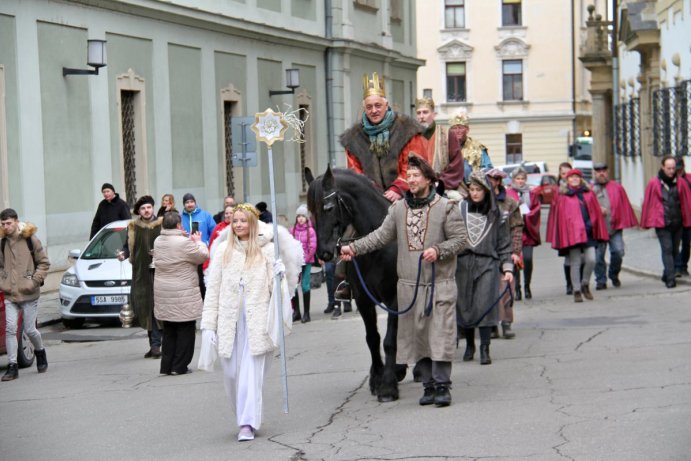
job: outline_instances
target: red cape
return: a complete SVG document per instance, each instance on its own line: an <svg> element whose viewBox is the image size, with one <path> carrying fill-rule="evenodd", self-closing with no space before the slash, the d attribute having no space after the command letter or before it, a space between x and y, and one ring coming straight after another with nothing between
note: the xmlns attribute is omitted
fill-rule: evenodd
<svg viewBox="0 0 691 461"><path fill-rule="evenodd" d="M541 244L540 229L540 207L541 207L538 196L530 191L530 202L529 206L530 210L528 214L523 215L524 224L522 238L522 242L523 246L537 246ZM515 200L520 204L520 199L518 193L512 188L507 188L507 195Z"/></svg>
<svg viewBox="0 0 691 461"><path fill-rule="evenodd" d="M580 204L577 195L558 194L557 201L550 214L554 213L551 229L548 222L548 239L554 249L563 249L586 243L588 239L584 221L581 212ZM600 241L608 241L609 237L599 203L594 193L588 189L583 195L592 225L593 239Z"/></svg>
<svg viewBox="0 0 691 461"><path fill-rule="evenodd" d="M649 182L646 187L641 216L641 227L646 229L651 228L665 228L664 211L662 201L662 184L659 178L655 175ZM682 218L683 227L691 227L691 189L683 179L677 179L677 185L680 199Z"/></svg>
<svg viewBox="0 0 691 461"><path fill-rule="evenodd" d="M610 179L605 186L609 198L611 217L610 215L611 226L613 230L621 230L638 226L638 222L625 190L620 184Z"/></svg>

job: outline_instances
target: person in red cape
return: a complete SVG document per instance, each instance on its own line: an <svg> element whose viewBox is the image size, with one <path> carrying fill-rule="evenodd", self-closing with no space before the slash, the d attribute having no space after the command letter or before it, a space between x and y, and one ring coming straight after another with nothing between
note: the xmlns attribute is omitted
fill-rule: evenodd
<svg viewBox="0 0 691 461"><path fill-rule="evenodd" d="M210 237L208 246L209 250L211 250L213 243L223 230L225 230L230 224L232 217L234 209L234 205L228 205L224 207L223 215L223 219L215 227L212 232ZM206 274L210 262L210 258L203 263L203 269Z"/></svg>
<svg viewBox="0 0 691 461"><path fill-rule="evenodd" d="M609 236L609 242L601 242L596 251L596 264L595 268L596 290L602 290L607 288L607 275L612 282L613 286L621 287L619 276L625 251L623 236L623 229L630 228L638 226L638 222L625 190L618 182L609 179L607 163L597 162L593 164L594 178L593 190L600 204ZM609 273L607 274L607 267L605 256L609 243L610 258Z"/></svg>
<svg viewBox="0 0 691 461"><path fill-rule="evenodd" d="M567 256L570 264L571 280L573 284L574 302L582 302L584 297L590 300L594 299L588 285L595 265L595 249L601 240L606 242L609 238L606 226L597 198L583 179L581 170L571 169L566 174L566 184L561 186L556 205L553 210L555 214L552 228L548 230L548 237L554 249ZM583 273L582 278L580 272L581 259L583 262Z"/></svg>
<svg viewBox="0 0 691 461"><path fill-rule="evenodd" d="M563 268L566 285L566 295L573 295L573 285L571 279L571 274L569 258L565 256L564 261ZM552 243L549 236L553 235L554 225L554 220L556 205L556 199L554 199L550 207L547 224L546 243ZM558 181L560 188L558 192L561 193L562 189L561 186L566 187L566 173L574 167L568 162L562 162L559 166L559 181ZM581 264L579 261L580 273L582 277L582 269Z"/></svg>
<svg viewBox="0 0 691 461"><path fill-rule="evenodd" d="M522 256L524 279L524 295L526 299L531 299L532 295L530 286L532 278L533 264L533 249L541 244L540 229L540 220L541 208L539 197L535 194L531 193L527 184L527 171L520 166L511 173L512 178L511 187L507 190L507 194L518 202L524 225L522 231ZM517 290L520 289L520 270L516 265L514 272Z"/></svg>
<svg viewBox="0 0 691 461"><path fill-rule="evenodd" d="M691 227L684 227L682 234L681 247L679 255L675 263L675 267L676 277L689 276L688 268L688 264L691 254ZM680 181L685 182L687 186L691 189L691 173L687 173L685 170L685 164L682 156L678 156L675 158L676 162L676 174Z"/></svg>
<svg viewBox="0 0 691 461"><path fill-rule="evenodd" d="M651 179L646 187L641 217L641 227L645 229L654 228L660 244L664 271L662 279L668 288L676 287L674 262L678 254L682 233L684 227L691 227L691 190L684 180L679 181L676 172L676 162L673 156L662 157L661 168L656 176Z"/></svg>

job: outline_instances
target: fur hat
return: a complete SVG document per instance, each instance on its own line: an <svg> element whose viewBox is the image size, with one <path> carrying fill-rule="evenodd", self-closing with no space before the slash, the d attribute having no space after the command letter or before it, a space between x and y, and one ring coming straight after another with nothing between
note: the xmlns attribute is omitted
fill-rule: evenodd
<svg viewBox="0 0 691 461"><path fill-rule="evenodd" d="M146 195L139 198L134 205L133 210L134 215L139 215L139 210L141 206L145 204L149 204L153 206L155 202L152 196L148 195Z"/></svg>
<svg viewBox="0 0 691 461"><path fill-rule="evenodd" d="M302 216L309 217L309 213L308 210L307 205L303 204L300 204L297 209L296 212L296 217L298 216Z"/></svg>
<svg viewBox="0 0 691 461"><path fill-rule="evenodd" d="M433 169L425 159L414 153L410 153L408 157L408 168L414 168L419 169L422 173L428 180L435 181L437 180L437 176Z"/></svg>
<svg viewBox="0 0 691 461"><path fill-rule="evenodd" d="M185 193L183 197L183 206L187 201L191 200L195 202L196 204L196 200L193 194L191 193Z"/></svg>

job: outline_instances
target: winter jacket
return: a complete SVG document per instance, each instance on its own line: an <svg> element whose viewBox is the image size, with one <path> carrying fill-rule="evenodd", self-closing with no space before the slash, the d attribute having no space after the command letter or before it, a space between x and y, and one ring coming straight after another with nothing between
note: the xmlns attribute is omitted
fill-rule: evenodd
<svg viewBox="0 0 691 461"><path fill-rule="evenodd" d="M294 238L300 242L302 246L306 264L312 264L316 262L315 258L317 242L316 232L309 222L303 225L296 224L290 231Z"/></svg>
<svg viewBox="0 0 691 461"><path fill-rule="evenodd" d="M0 288L4 293L6 298L11 301L17 303L35 300L40 297L40 286L46 277L50 264L47 254L42 244L36 235L37 229L33 224L19 222L18 227L18 234L13 236L7 236L4 230L0 227L0 238L6 238L4 251L0 255ZM26 240L30 238L32 242L34 254L32 255Z"/></svg>
<svg viewBox="0 0 691 461"><path fill-rule="evenodd" d="M90 239L94 237L98 231L108 224L120 220L125 220L131 218L130 210L126 202L121 199L117 193L111 202L104 199L100 202L93 220L90 233Z"/></svg>
<svg viewBox="0 0 691 461"><path fill-rule="evenodd" d="M274 261L273 230L271 226L260 222L258 240L263 258L258 260L250 267L245 266L246 254L245 249L246 243L235 240L232 255L224 265L224 256L228 243L227 239L214 246L214 254L210 264L201 323L201 328L215 331L218 337L218 356L229 358L233 352L238 318L244 302L250 352L254 355L260 355L273 350L274 346L268 333L268 314L274 279L272 266Z"/></svg>
<svg viewBox="0 0 691 461"><path fill-rule="evenodd" d="M202 240L208 247L211 235L216 225L216 223L210 213L199 208L195 208L191 213L184 209L181 214L183 228L188 234L191 232L192 222L199 222L199 232L201 232Z"/></svg>
<svg viewBox="0 0 691 461"><path fill-rule="evenodd" d="M200 318L203 304L199 287L199 279L196 267L208 258L208 249L203 242L195 242L188 237L181 230L173 229L162 229L160 235L154 243L154 264L155 268L154 285L154 312L157 319L163 321L180 322L191 321Z"/></svg>

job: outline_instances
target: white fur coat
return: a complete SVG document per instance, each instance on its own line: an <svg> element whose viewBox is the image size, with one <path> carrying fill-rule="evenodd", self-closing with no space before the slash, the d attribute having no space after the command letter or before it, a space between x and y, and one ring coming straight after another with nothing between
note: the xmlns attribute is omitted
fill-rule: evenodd
<svg viewBox="0 0 691 461"><path fill-rule="evenodd" d="M236 245L231 260L227 265L223 266L223 255L228 245L229 228L223 231L215 241L211 249L211 259L207 275L207 289L200 328L215 331L218 336L218 354L223 357L230 357L232 353L239 311L244 300L245 306L250 350L253 355L263 354L276 348L268 327L269 309L276 309L272 304L274 251L272 226L259 221L259 242L264 260L255 264L249 269L244 268L245 254L243 246ZM304 257L301 244L295 240L285 228L279 226L278 238L281 257L286 267L286 277L289 292L292 293L296 288Z"/></svg>

